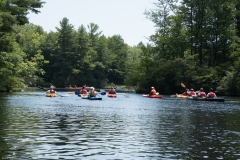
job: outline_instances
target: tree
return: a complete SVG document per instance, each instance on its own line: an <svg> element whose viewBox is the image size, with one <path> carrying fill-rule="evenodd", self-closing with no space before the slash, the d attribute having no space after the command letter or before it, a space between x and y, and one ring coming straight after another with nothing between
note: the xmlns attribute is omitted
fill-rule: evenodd
<svg viewBox="0 0 240 160"><path fill-rule="evenodd" d="M42 6L45 2L43 2L40 0L23 0L19 1L13 0L6 0L0 2L0 45L0 51L5 51L5 52L9 51L10 48L6 48L5 44L9 43L6 38L5 35L7 33L11 32L14 24L21 25L28 23L27 13L28 15L29 11L31 11L37 14L37 13L41 12L36 8L41 8Z"/></svg>
<svg viewBox="0 0 240 160"><path fill-rule="evenodd" d="M26 53L26 60L30 61L37 64L36 67L36 74L30 78L26 78L25 76L25 83L28 85L35 85L39 79L39 76L43 75L45 73L43 69L42 68L45 63L49 63L48 62L44 60L44 57L42 53L42 49L41 45L42 45L45 39L46 34L44 32L42 27L31 24L22 26L16 25L13 27L16 38L16 42L17 42L22 50L22 51Z"/></svg>
<svg viewBox="0 0 240 160"><path fill-rule="evenodd" d="M109 65L108 78L109 82L118 84L122 84L124 81L126 67L127 57L127 46L124 42L124 41L120 35L115 35L111 37L110 37L108 42L109 56L110 61L112 62L110 66Z"/></svg>
<svg viewBox="0 0 240 160"><path fill-rule="evenodd" d="M76 57L74 57L76 45L76 33L74 30L74 29L73 25L69 24L69 20L67 18L63 18L61 22L60 20L60 24L61 28L56 27L56 28L58 32L58 45L59 47L57 51L54 55L55 61L54 65L52 67L55 71L53 78L53 82L57 84L55 85L62 86L68 86L70 82L70 80L69 80L72 74L72 64L74 64L76 59L73 59Z"/></svg>
<svg viewBox="0 0 240 160"><path fill-rule="evenodd" d="M15 41L15 35L11 33L14 25L23 25L29 22L28 21L27 14L31 11L35 13L39 13L38 8L41 8L44 2L37 0L23 0L19 1L11 0L13 1L5 0L0 2L0 52L1 56L0 65L1 69L0 74L0 79L3 80L0 86L0 89L9 91L15 88L22 87L24 86L24 77L31 77L35 74L37 66L35 62L29 61L26 59L26 54L23 52Z"/></svg>

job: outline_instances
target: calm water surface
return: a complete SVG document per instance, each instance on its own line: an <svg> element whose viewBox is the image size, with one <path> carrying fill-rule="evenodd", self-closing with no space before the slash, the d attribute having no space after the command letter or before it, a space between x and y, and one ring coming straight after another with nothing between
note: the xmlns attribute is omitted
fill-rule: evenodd
<svg viewBox="0 0 240 160"><path fill-rule="evenodd" d="M154 99L143 97L139 94L129 93L122 93L116 98L109 98L102 95L103 101L92 101L83 99L71 93L69 97L45 97L45 92L41 91L28 91L30 92L12 93L0 93L0 158L11 159L17 158L22 159L240 159L240 99L231 97L226 97L226 102L197 102L185 99L170 98L169 95L163 95L163 99ZM64 95L68 92L59 92L60 95Z"/></svg>

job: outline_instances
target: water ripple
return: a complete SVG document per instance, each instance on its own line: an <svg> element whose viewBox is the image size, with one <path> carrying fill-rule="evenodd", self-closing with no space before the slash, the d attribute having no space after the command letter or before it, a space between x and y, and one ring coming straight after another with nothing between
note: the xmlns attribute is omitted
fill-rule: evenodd
<svg viewBox="0 0 240 160"><path fill-rule="evenodd" d="M143 97L137 94L127 94L120 95L116 98L109 98L102 95L103 101L91 101L82 99L75 95L71 95L68 97L55 97L53 98L45 97L43 92L25 92L21 93L14 93L9 95L3 94L0 97L0 149L3 158L18 157L22 159L126 159L229 159L239 159L240 147L239 139L240 133L239 102L235 100L228 100L224 103L216 102L197 102L184 99L169 98L169 96L164 96L163 99L154 99Z"/></svg>

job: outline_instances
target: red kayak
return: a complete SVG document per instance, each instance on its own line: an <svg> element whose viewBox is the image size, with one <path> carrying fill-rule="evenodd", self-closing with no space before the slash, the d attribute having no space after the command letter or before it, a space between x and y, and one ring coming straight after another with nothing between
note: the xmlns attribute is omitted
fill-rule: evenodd
<svg viewBox="0 0 240 160"><path fill-rule="evenodd" d="M146 97L153 98L162 98L162 95L154 95L145 94L142 96Z"/></svg>
<svg viewBox="0 0 240 160"><path fill-rule="evenodd" d="M106 96L110 97L114 97L112 98L117 97L117 94L109 94Z"/></svg>

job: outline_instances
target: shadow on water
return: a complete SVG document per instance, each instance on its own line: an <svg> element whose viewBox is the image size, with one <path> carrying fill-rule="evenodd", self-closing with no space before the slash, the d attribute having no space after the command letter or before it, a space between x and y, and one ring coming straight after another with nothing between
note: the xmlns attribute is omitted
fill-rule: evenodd
<svg viewBox="0 0 240 160"><path fill-rule="evenodd" d="M140 96L142 95L131 93L121 93L115 98L99 95L103 99L100 101L94 101L83 99L73 94L68 97L45 97L45 92L30 91L32 92L25 92L0 95L0 142L1 156L5 158L36 159L110 159L215 159L240 159L240 145L239 141L240 129L240 105L238 99L227 98L226 102L197 102L185 99L170 98L165 94L162 99L153 99ZM59 92L59 95L67 94L67 92Z"/></svg>

